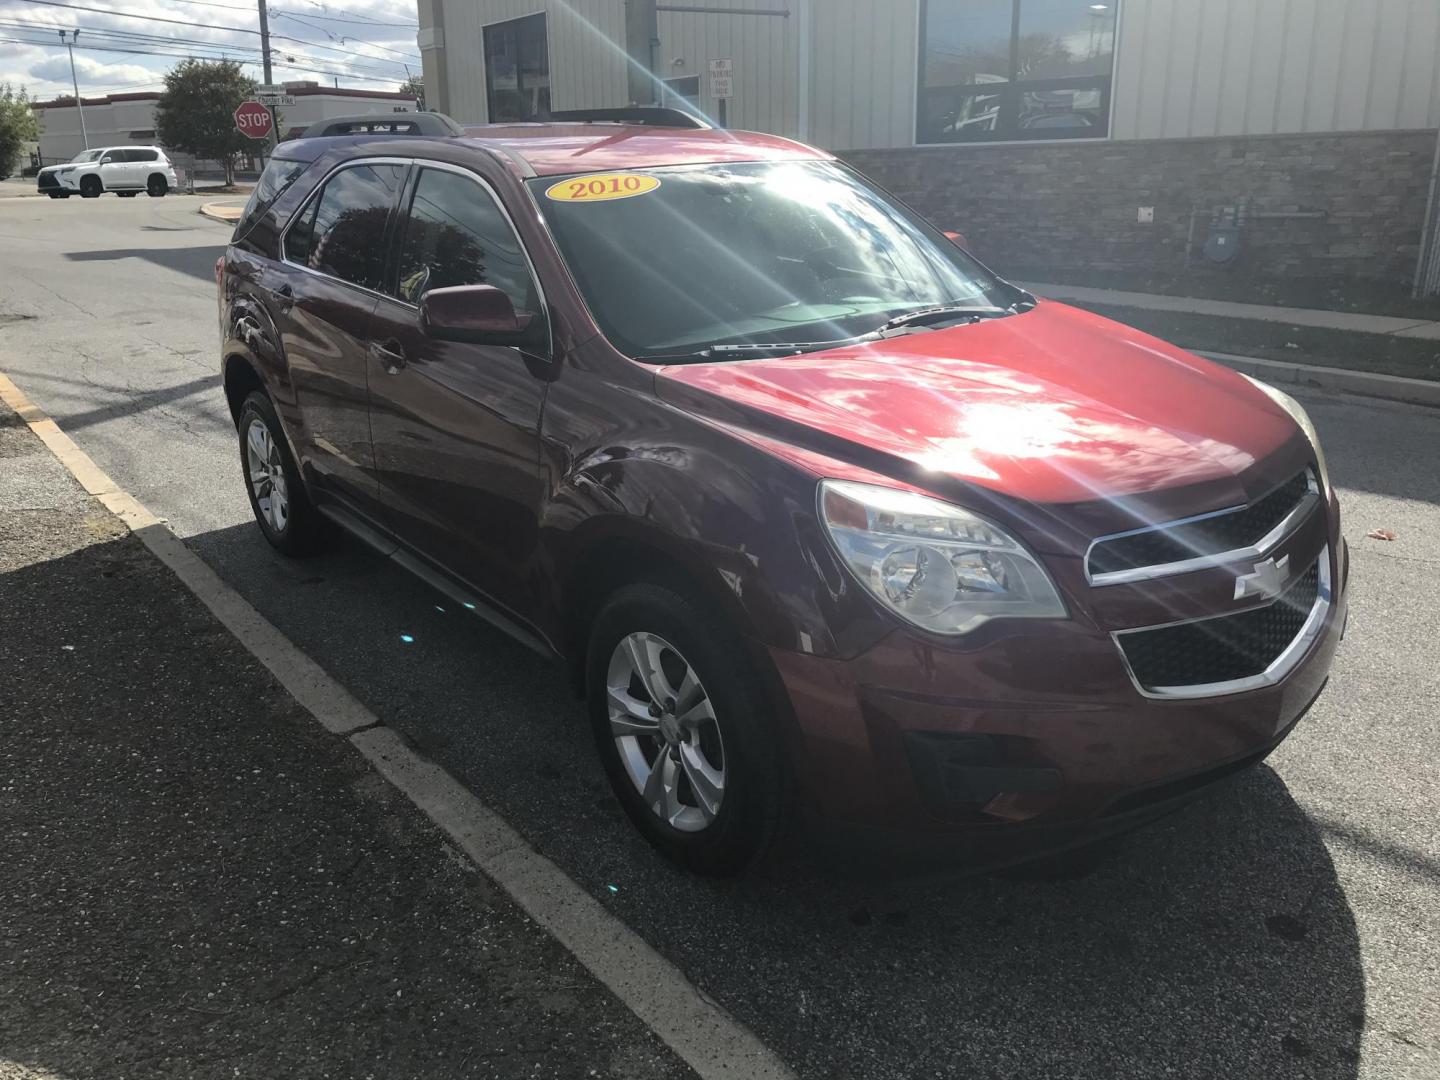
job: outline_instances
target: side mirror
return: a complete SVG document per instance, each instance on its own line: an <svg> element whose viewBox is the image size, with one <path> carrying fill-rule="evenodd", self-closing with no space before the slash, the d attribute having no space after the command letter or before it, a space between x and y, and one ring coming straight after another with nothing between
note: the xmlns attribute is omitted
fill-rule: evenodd
<svg viewBox="0 0 1440 1080"><path fill-rule="evenodd" d="M536 348L544 346L544 323L534 313L516 310L506 292L492 285L467 285L431 289L420 298L419 311L421 327L427 335L438 340L506 346Z"/></svg>
<svg viewBox="0 0 1440 1080"><path fill-rule="evenodd" d="M957 246L963 249L967 249L967 242L965 237L962 233L947 230L942 234L948 239Z"/></svg>

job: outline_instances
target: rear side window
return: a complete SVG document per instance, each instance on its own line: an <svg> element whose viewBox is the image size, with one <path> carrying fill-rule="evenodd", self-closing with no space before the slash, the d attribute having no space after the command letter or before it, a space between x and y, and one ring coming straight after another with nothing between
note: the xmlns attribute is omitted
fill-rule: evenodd
<svg viewBox="0 0 1440 1080"><path fill-rule="evenodd" d="M263 171L237 223L233 238L237 242L247 235L258 220L308 167L308 163L277 158L272 158Z"/></svg>
<svg viewBox="0 0 1440 1080"><path fill-rule="evenodd" d="M518 309L534 311L536 307L534 285L521 245L491 194L478 181L452 172L424 168L418 177L405 228L399 263L399 297L414 304L430 289L460 285L489 284L504 290Z"/></svg>
<svg viewBox="0 0 1440 1080"><path fill-rule="evenodd" d="M152 162L158 160L158 153L154 150L139 149L128 151L127 155L130 161L135 162Z"/></svg>
<svg viewBox="0 0 1440 1080"><path fill-rule="evenodd" d="M334 174L286 236L286 257L315 270L365 288L379 289L382 285L386 224L405 171L401 165L356 165Z"/></svg>

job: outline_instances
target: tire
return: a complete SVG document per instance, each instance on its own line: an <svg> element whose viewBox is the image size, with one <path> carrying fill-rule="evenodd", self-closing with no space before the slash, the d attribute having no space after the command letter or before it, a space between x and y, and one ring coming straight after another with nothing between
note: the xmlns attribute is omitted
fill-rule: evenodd
<svg viewBox="0 0 1440 1080"><path fill-rule="evenodd" d="M88 176L82 179L80 186L80 193L82 198L97 198L102 194L104 190L102 182L98 177Z"/></svg>
<svg viewBox="0 0 1440 1080"><path fill-rule="evenodd" d="M139 193L134 191L117 191L116 193L118 197L125 198L133 198Z"/></svg>
<svg viewBox="0 0 1440 1080"><path fill-rule="evenodd" d="M256 521L270 544L288 557L303 557L324 548L328 534L323 519L309 499L285 438L281 424L270 399L259 390L247 396L241 410L238 426L240 459L247 492ZM257 482L253 476L266 472L266 478Z"/></svg>
<svg viewBox="0 0 1440 1080"><path fill-rule="evenodd" d="M668 859L693 872L711 877L738 874L761 860L775 841L786 801L786 774L774 710L735 633L702 604L668 586L638 582L614 592L595 618L587 653L587 698L596 745L615 794L636 828ZM653 670L658 659L660 696L668 697L657 719L646 681L638 673L637 658ZM686 693L686 669L699 685ZM669 691L686 695L686 701L675 701Z"/></svg>
<svg viewBox="0 0 1440 1080"><path fill-rule="evenodd" d="M158 175L152 175L147 182L146 192L150 197L155 198L164 197L169 190L167 181L165 177Z"/></svg>

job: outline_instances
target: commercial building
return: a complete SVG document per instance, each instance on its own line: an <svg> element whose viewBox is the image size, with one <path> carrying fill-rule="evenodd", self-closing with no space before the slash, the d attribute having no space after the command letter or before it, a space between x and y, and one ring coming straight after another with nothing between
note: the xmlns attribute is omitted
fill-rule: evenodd
<svg viewBox="0 0 1440 1080"><path fill-rule="evenodd" d="M800 138L838 152L944 225L964 231L980 254L1012 271L1058 265L1154 271L1206 258L1206 242L1221 232L1240 243L1236 267L1256 273L1413 280L1433 194L1440 115L1440 3L1426 0L717 0L711 4L653 4L634 0L418 0L419 34L429 103L464 123L543 118L549 110L617 106L638 98L627 53L648 62L672 102L683 100L718 122ZM1236 247L1210 243L1217 259Z"/></svg>
<svg viewBox="0 0 1440 1080"><path fill-rule="evenodd" d="M299 132L312 123L334 116L415 111L415 97L402 93L325 87L313 82L284 84L295 103L278 108L282 137ZM157 143L154 114L160 95L152 92L115 94L83 99L84 129L90 147ZM86 148L79 114L72 97L33 103L42 128L38 151L45 165L67 160ZM170 154L180 168L192 167L184 155Z"/></svg>

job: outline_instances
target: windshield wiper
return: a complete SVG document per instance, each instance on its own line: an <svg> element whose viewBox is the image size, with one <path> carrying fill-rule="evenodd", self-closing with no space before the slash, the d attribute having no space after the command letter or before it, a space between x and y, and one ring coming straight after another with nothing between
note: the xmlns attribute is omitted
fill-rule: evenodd
<svg viewBox="0 0 1440 1080"><path fill-rule="evenodd" d="M943 304L915 310L892 318L875 329L877 334L909 326L919 326L942 321L967 318L973 321L1004 317L1015 313L1013 307L980 306L965 304Z"/></svg>
<svg viewBox="0 0 1440 1080"><path fill-rule="evenodd" d="M799 342L770 342L723 344L711 345L699 351L698 355L704 357L737 353L768 352L782 355L795 354L840 346L869 338L870 334L827 341Z"/></svg>

